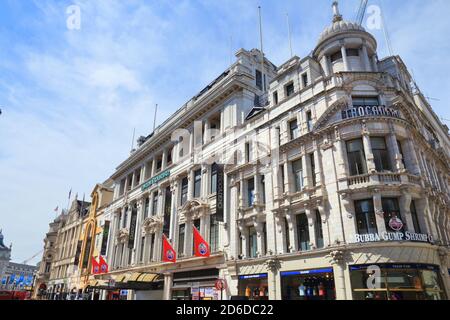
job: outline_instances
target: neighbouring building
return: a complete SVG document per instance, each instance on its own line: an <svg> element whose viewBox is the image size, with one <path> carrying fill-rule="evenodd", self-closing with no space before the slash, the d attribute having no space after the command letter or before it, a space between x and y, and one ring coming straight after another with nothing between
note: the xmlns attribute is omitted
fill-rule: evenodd
<svg viewBox="0 0 450 320"><path fill-rule="evenodd" d="M44 247L42 256L36 276L35 285L33 296L36 299L44 299L48 298L49 293L47 290L50 278L50 275L52 268L56 255L56 249L55 245L57 241L58 232L64 224L65 220L65 215L61 214L53 221L49 225L49 230L46 235L43 241L44 243Z"/></svg>
<svg viewBox="0 0 450 320"><path fill-rule="evenodd" d="M89 213L83 224L83 230L80 238L81 244L81 251L79 265L79 288L89 295L92 300L96 300L105 299L110 292L101 289L107 284L96 279L95 280L92 263L92 258L99 262L100 256L106 259L107 243L110 225L109 216L105 214L105 210L113 200L113 190L111 187L111 181L107 181L102 184L97 184L91 194L91 203Z"/></svg>
<svg viewBox="0 0 450 320"><path fill-rule="evenodd" d="M1 228L0 231L0 271L1 287L2 287L6 286L8 282L6 276L6 270L11 259L11 247L12 246L8 247L4 244L4 238Z"/></svg>
<svg viewBox="0 0 450 320"><path fill-rule="evenodd" d="M82 201L75 199L72 203L70 208L67 213L61 216L62 224L58 231L55 244L55 248L53 260L51 264L50 273L47 289L49 299L60 300L66 300L69 294L71 298L79 297L83 293L83 289L79 285L79 268L82 245L81 235L84 222L88 217L90 206L89 202Z"/></svg>

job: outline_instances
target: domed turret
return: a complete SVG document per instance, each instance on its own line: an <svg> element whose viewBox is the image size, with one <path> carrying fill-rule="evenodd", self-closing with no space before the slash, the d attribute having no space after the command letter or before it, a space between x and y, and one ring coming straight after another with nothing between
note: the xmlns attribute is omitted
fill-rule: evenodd
<svg viewBox="0 0 450 320"><path fill-rule="evenodd" d="M356 23L351 22L343 20L343 16L339 13L338 2L334 0L333 5L333 23L322 32L319 38L319 44L328 38L344 32L355 31L361 31L365 32L364 28Z"/></svg>
<svg viewBox="0 0 450 320"><path fill-rule="evenodd" d="M357 23L344 20L339 11L338 2L334 1L332 6L333 10L333 15L332 24L326 28L321 34L317 45L312 55L319 60L325 73L327 76L333 73L345 71L368 72L373 72L377 71L377 59L376 54L377 44L375 38Z"/></svg>

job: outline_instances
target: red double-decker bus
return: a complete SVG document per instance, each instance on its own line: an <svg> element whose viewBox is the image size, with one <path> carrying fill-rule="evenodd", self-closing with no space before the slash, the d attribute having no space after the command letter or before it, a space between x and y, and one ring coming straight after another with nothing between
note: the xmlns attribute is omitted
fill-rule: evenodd
<svg viewBox="0 0 450 320"><path fill-rule="evenodd" d="M31 292L27 291L14 291L0 290L0 300L29 300L31 297Z"/></svg>

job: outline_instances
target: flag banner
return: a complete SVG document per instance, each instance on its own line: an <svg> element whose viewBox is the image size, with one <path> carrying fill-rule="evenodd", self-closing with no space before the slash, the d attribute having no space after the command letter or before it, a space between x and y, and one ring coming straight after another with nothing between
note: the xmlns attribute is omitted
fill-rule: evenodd
<svg viewBox="0 0 450 320"><path fill-rule="evenodd" d="M198 257L209 257L210 255L210 249L209 245L203 238L200 233L195 226L193 226L194 240L194 255Z"/></svg>
<svg viewBox="0 0 450 320"><path fill-rule="evenodd" d="M104 259L103 256L100 256L100 273L108 273L108 265Z"/></svg>
<svg viewBox="0 0 450 320"><path fill-rule="evenodd" d="M23 282L24 280L24 275L20 275L19 278L16 283L19 284Z"/></svg>
<svg viewBox="0 0 450 320"><path fill-rule="evenodd" d="M6 285L7 281L7 278L5 277L3 278L2 279L2 283L1 281L2 285Z"/></svg>
<svg viewBox="0 0 450 320"><path fill-rule="evenodd" d="M13 284L15 279L15 275L11 275L9 280L9 284Z"/></svg>
<svg viewBox="0 0 450 320"><path fill-rule="evenodd" d="M173 248L164 234L163 235L163 256L162 258L163 262L170 262L175 263L176 261L176 253Z"/></svg>
<svg viewBox="0 0 450 320"><path fill-rule="evenodd" d="M92 274L99 274L100 272L100 265L94 257L92 257Z"/></svg>

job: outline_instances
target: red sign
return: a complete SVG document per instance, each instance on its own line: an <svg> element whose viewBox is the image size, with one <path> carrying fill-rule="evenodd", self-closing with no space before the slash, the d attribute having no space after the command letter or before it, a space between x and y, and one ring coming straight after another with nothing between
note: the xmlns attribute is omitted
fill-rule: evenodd
<svg viewBox="0 0 450 320"><path fill-rule="evenodd" d="M100 265L94 257L92 257L92 274L99 274L100 272Z"/></svg>
<svg viewBox="0 0 450 320"><path fill-rule="evenodd" d="M225 284L224 280L220 279L218 279L217 281L216 279L215 285L215 289L219 291L224 290L225 288Z"/></svg>
<svg viewBox="0 0 450 320"><path fill-rule="evenodd" d="M193 229L194 235L194 255L198 257L209 257L210 255L210 249L209 245L203 238L200 233L194 225Z"/></svg>
<svg viewBox="0 0 450 320"><path fill-rule="evenodd" d="M108 273L108 265L104 259L103 256L100 256L100 273Z"/></svg>
<svg viewBox="0 0 450 320"><path fill-rule="evenodd" d="M175 263L176 261L176 253L172 246L169 242L165 235L163 233L163 262L170 262Z"/></svg>

